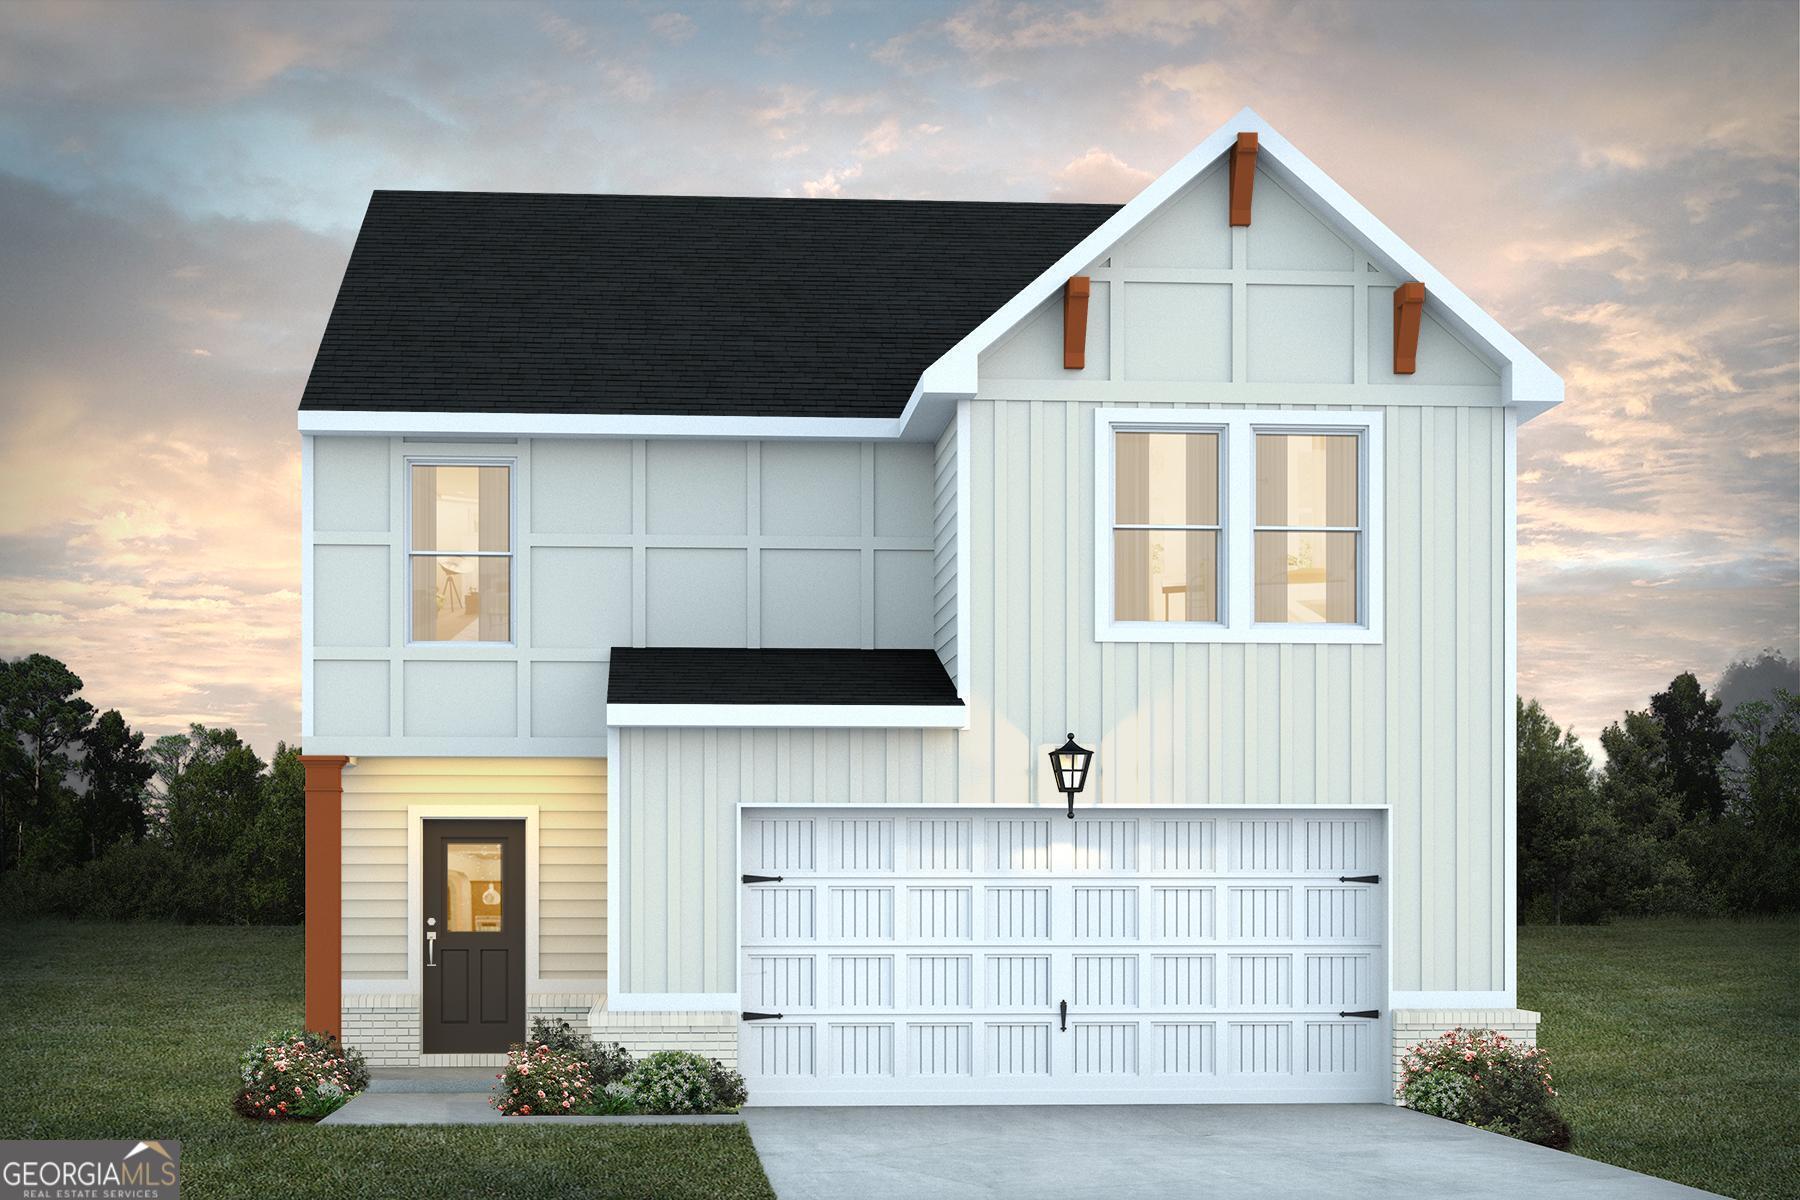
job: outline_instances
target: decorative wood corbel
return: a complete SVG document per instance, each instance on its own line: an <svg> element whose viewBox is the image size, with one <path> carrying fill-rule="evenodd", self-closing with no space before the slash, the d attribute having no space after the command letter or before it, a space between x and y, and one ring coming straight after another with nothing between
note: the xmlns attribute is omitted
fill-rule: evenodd
<svg viewBox="0 0 1800 1200"><path fill-rule="evenodd" d="M1084 368L1088 307L1091 285L1088 276L1073 276L1066 282L1064 299L1064 369L1076 370Z"/></svg>
<svg viewBox="0 0 1800 1200"><path fill-rule="evenodd" d="M1426 293L1423 283L1412 281L1400 284L1395 291L1393 301L1393 351L1394 355L1393 372L1397 374L1415 374L1423 304Z"/></svg>
<svg viewBox="0 0 1800 1200"><path fill-rule="evenodd" d="M1241 132L1229 153L1229 224L1234 227L1251 225L1251 219L1256 157L1258 152L1258 135L1253 132Z"/></svg>

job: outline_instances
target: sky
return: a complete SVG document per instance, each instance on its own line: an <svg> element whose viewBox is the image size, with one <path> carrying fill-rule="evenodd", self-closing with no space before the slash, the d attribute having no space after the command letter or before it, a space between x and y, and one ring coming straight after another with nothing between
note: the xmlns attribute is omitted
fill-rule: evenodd
<svg viewBox="0 0 1800 1200"><path fill-rule="evenodd" d="M1252 107L1566 378L1567 402L1519 432L1519 689L1587 739L1687 668L1709 683L1731 661L1767 648L1800 657L1800 7L1781 3L1272 3L846 2L838 0L576 4L34 4L0 4L0 657L50 652L85 678L87 698L155 735L196 721L234 726L265 753L299 733L298 399L371 188L422 188L1123 202L1244 105Z"/></svg>

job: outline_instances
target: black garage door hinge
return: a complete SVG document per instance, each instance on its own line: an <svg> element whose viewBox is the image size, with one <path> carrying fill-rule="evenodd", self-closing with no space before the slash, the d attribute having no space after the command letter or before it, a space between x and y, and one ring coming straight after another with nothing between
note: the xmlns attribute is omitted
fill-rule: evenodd
<svg viewBox="0 0 1800 1200"><path fill-rule="evenodd" d="M1362 1010L1358 1011L1340 1011L1337 1015L1341 1018L1351 1018L1374 1019L1380 1017L1380 1010Z"/></svg>
<svg viewBox="0 0 1800 1200"><path fill-rule="evenodd" d="M1339 882L1357 883L1378 884L1380 881L1380 875L1363 875L1359 876L1341 876L1337 878Z"/></svg>
<svg viewBox="0 0 1800 1200"><path fill-rule="evenodd" d="M747 1021L777 1020L782 1018L784 1014L778 1013L755 1012L748 1011L741 1013L742 1020Z"/></svg>
<svg viewBox="0 0 1800 1200"><path fill-rule="evenodd" d="M771 876L751 874L745 874L741 876L741 882L745 884L749 884L775 882L782 882L784 877L778 876Z"/></svg>

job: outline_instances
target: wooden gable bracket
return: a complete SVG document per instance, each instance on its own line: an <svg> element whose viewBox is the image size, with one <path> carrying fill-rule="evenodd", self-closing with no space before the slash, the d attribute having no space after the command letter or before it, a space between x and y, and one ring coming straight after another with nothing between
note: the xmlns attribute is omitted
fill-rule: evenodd
<svg viewBox="0 0 1800 1200"><path fill-rule="evenodd" d="M1088 308L1091 285L1088 276L1073 276L1066 282L1064 298L1064 369L1077 370L1085 368L1085 352Z"/></svg>
<svg viewBox="0 0 1800 1200"><path fill-rule="evenodd" d="M1241 132L1229 153L1229 224L1234 227L1250 225L1256 161L1258 150L1258 135L1254 132Z"/></svg>
<svg viewBox="0 0 1800 1200"><path fill-rule="evenodd" d="M1397 374L1415 374L1423 304L1426 293L1423 283L1413 281L1400 284L1395 291L1393 301L1393 351L1394 355L1393 372Z"/></svg>

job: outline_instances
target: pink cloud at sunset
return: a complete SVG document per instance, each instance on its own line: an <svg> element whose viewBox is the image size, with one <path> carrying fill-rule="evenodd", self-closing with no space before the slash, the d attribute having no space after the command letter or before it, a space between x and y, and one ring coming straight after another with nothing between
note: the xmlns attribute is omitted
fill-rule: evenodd
<svg viewBox="0 0 1800 1200"><path fill-rule="evenodd" d="M293 412L371 188L414 188L1123 201L1244 104L1257 111L1566 377L1568 402L1520 432L1520 687L1586 738L1686 668L1710 682L1728 662L1767 647L1800 655L1800 17L1792 4L1033 3L837 4L771 0L733 4L336 6L7 5L0 21L0 654L54 653L85 679L89 698L155 734L195 720L236 726L264 752L298 732L298 439Z"/></svg>

